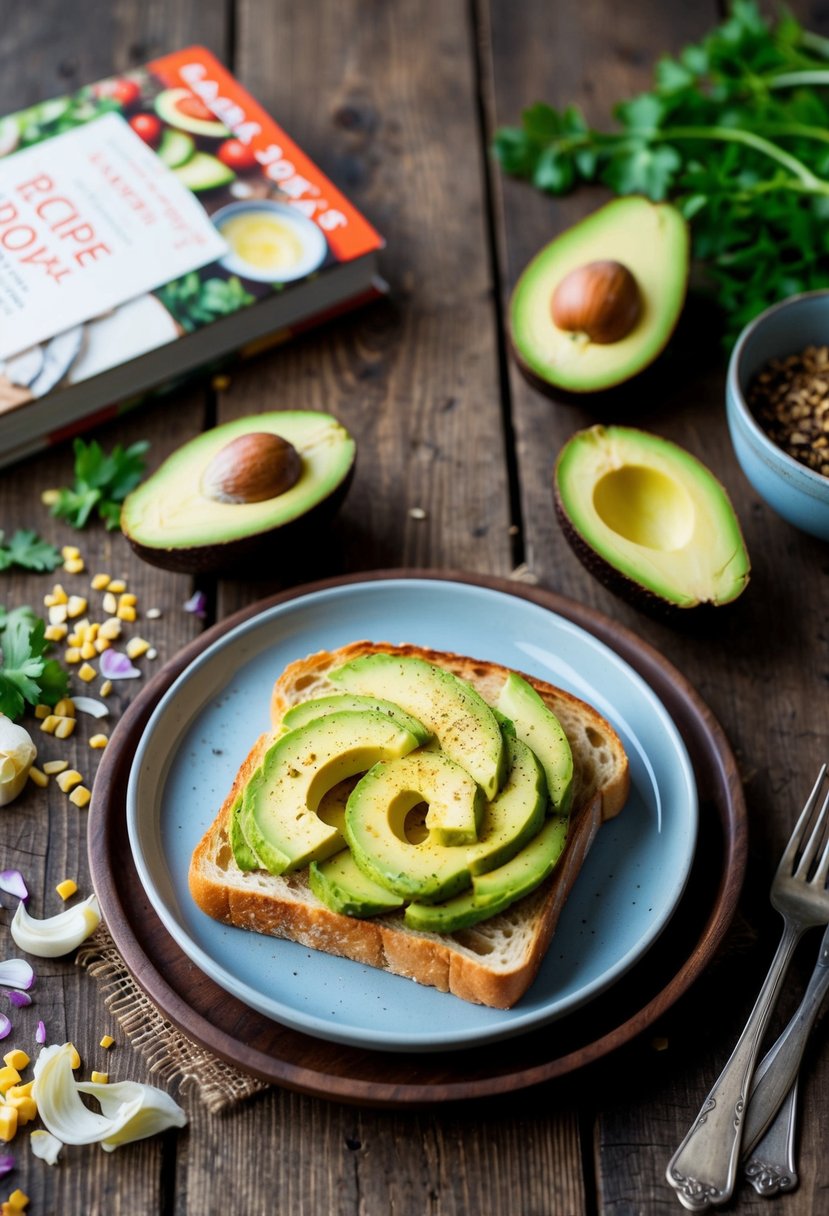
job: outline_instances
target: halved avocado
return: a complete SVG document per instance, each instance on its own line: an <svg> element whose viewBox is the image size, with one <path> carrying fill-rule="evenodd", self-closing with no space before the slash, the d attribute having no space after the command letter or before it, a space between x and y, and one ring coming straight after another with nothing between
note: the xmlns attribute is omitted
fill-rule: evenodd
<svg viewBox="0 0 829 1216"><path fill-rule="evenodd" d="M120 528L140 557L160 568L192 573L239 569L262 551L268 552L269 565L287 547L331 517L344 499L353 476L357 448L352 437L333 416L311 411L285 411L264 413L235 420L202 433L176 450L156 471L124 500Z"/></svg>
<svg viewBox="0 0 829 1216"><path fill-rule="evenodd" d="M663 350L680 317L686 295L690 252L689 226L674 206L634 196L613 200L555 238L532 259L514 287L509 312L510 339L518 365L537 387L579 394L600 392L617 386L643 371ZM567 328L553 320L554 313L561 320L569 318ZM591 324L590 317L599 322L624 321L620 324ZM611 266L630 273L627 277L618 271L607 273ZM557 291L567 292L566 301Z"/></svg>
<svg viewBox="0 0 829 1216"><path fill-rule="evenodd" d="M156 97L155 104L156 113L166 123L192 135L221 139L227 138L230 134L228 128L214 117L210 116L206 106L188 88L178 87L164 90Z"/></svg>
<svg viewBox="0 0 829 1216"><path fill-rule="evenodd" d="M193 137L182 131L167 127L163 131L160 142L156 151L161 160L171 169L178 169L188 161L195 154L195 142Z"/></svg>
<svg viewBox="0 0 829 1216"><path fill-rule="evenodd" d="M196 193L225 186L235 179L235 172L216 157L204 152L196 152L173 170L181 183L187 188Z"/></svg>
<svg viewBox="0 0 829 1216"><path fill-rule="evenodd" d="M565 535L584 565L611 589L646 608L658 605L686 609L706 604L721 605L737 599L748 583L750 564L740 525L725 489L706 466L684 449L658 436L634 428L594 426L573 435L560 451L555 470L555 507Z"/></svg>

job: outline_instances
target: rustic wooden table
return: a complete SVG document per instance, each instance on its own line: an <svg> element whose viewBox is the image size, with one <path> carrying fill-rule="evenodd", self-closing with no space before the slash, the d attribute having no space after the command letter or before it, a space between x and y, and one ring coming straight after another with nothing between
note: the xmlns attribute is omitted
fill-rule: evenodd
<svg viewBox="0 0 829 1216"><path fill-rule="evenodd" d="M212 424L268 407L333 410L358 438L356 483L325 545L263 581L204 581L211 623L274 591L317 578L384 567L423 566L505 576L524 567L539 584L601 611L649 640L691 681L723 726L739 762L749 809L749 875L732 929L704 977L647 1033L585 1073L487 1103L389 1111L335 1103L274 1088L216 1117L190 1098L188 1128L117 1151L72 1148L54 1170L32 1158L20 1137L17 1170L2 1185L27 1191L33 1216L244 1212L455 1214L669 1213L680 1209L664 1181L665 1165L739 1033L776 944L778 921L766 898L777 857L827 746L827 550L792 529L760 502L737 468L725 428L722 363L717 349L690 344L678 357L674 381L641 401L627 420L688 446L725 481L740 516L753 561L753 583L736 609L702 630L655 623L607 593L573 557L552 515L550 479L554 456L571 432L596 420L590 408L555 404L526 385L507 355L502 317L510 288L530 255L555 232L601 201L588 192L559 203L500 175L487 153L491 131L533 100L578 101L598 123L615 100L647 86L655 57L700 36L719 17L715 0L642 0L623 6L603 0L360 3L356 0L237 0L226 3L39 0L6 7L0 38L0 112L10 111L195 41L206 44L230 66L388 238L383 264L391 298L250 363L226 389L192 388L99 431L103 445L149 438L152 468L182 441ZM142 606L163 609L151 632L161 663L198 635L204 623L181 609L195 584L141 564L121 536L94 525L77 535L50 519L39 491L69 480L72 453L65 447L0 473L0 527L33 527L59 545L79 542L88 568L126 575ZM56 883L70 874L90 889L84 819L53 784L47 792L33 789L2 814L2 866L18 865L28 876L34 914L42 914ZM35 1006L54 1040L72 1039L86 1061L99 1061L98 1039L113 1024L94 981L69 960L40 965ZM824 1034L817 1034L804 1081L799 1191L780 1201L790 1216L825 1211L829 1164L825 1150L829 1061ZM0 603L40 605L51 576L0 574ZM147 1079L146 1061L120 1033L108 1067L117 1076ZM86 731L66 748L82 772L92 774ZM810 25L829 33L825 8L795 4ZM767 1210L744 1186L731 1210ZM122 685L113 702L124 710L134 686ZM797 955L798 979L807 974L808 953ZM9 953L6 911L0 937Z"/></svg>

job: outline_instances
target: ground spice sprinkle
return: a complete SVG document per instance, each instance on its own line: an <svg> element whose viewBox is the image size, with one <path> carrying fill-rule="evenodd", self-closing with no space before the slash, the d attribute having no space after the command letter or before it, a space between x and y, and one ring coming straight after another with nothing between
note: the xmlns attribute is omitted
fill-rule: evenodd
<svg viewBox="0 0 829 1216"><path fill-rule="evenodd" d="M801 352L767 362L748 387L747 402L756 420L767 434L782 450L805 466L829 478L829 346L808 346Z"/></svg>

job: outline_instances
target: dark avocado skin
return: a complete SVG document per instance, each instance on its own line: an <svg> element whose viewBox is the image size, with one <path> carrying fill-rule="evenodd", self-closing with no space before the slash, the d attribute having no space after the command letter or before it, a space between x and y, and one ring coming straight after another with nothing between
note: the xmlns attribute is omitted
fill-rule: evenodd
<svg viewBox="0 0 829 1216"><path fill-rule="evenodd" d="M144 561L158 568L178 573L243 575L250 579L274 577L275 563L289 563L296 548L309 542L318 531L334 517L345 499L355 474L357 460L353 460L344 478L330 494L296 519L238 540L210 545L164 549L142 545L126 532L124 534L135 552Z"/></svg>

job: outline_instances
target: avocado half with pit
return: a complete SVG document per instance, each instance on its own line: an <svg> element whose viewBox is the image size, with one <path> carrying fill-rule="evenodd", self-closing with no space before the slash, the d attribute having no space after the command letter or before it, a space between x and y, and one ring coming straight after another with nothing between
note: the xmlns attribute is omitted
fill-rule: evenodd
<svg viewBox="0 0 829 1216"><path fill-rule="evenodd" d="M554 472L555 507L565 535L584 565L612 590L643 607L667 610L724 605L738 598L749 582L750 564L739 522L725 489L705 465L681 447L656 435L623 426L594 426L574 434L560 452Z"/></svg>
<svg viewBox="0 0 829 1216"><path fill-rule="evenodd" d="M663 350L679 320L686 297L690 252L688 223L674 206L634 195L610 202L556 237L531 260L514 287L509 310L509 330L512 350L520 368L536 387L563 395L599 393L619 386L647 368Z"/></svg>
<svg viewBox="0 0 829 1216"><path fill-rule="evenodd" d="M184 573L242 571L258 555L282 556L309 532L331 518L344 499L354 474L356 442L332 415L310 411L278 411L241 418L206 431L181 446L122 503L121 530L140 557L155 566Z"/></svg>

